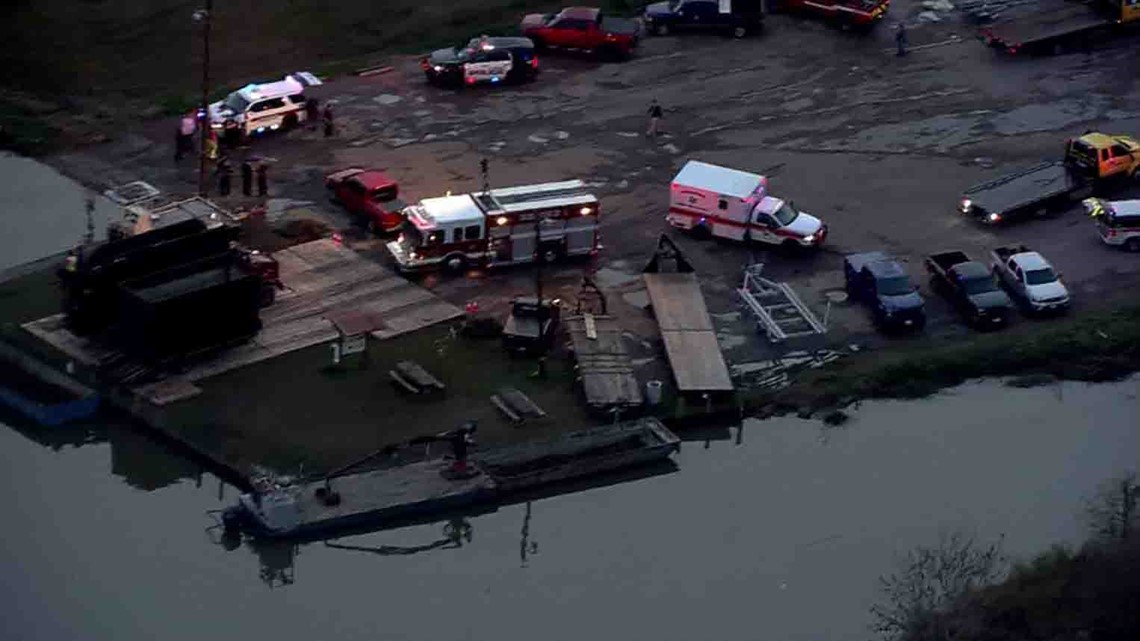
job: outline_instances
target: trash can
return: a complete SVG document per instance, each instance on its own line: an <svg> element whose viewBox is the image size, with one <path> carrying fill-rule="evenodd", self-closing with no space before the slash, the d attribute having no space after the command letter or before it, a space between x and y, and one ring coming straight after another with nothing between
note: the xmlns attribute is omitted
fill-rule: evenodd
<svg viewBox="0 0 1140 641"><path fill-rule="evenodd" d="M658 380L651 380L646 383L646 401L649 406L656 406L661 402L662 396L662 382Z"/></svg>

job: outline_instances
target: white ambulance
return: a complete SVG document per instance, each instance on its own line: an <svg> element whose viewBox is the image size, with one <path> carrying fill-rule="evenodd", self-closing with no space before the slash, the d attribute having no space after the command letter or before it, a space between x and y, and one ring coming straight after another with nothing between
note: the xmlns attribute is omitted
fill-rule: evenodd
<svg viewBox="0 0 1140 641"><path fill-rule="evenodd" d="M247 136L282 129L288 129L306 119L306 98L303 91L308 87L323 84L318 78L309 72L298 72L286 76L283 80L269 83L253 83L231 93L224 100L210 104L210 119L214 129L221 130L226 120L232 120L238 123Z"/></svg>
<svg viewBox="0 0 1140 641"><path fill-rule="evenodd" d="M676 228L706 237L714 236L741 241L754 241L790 247L819 247L827 235L827 226L810 214L796 210L793 204L769 195L767 178L759 175L697 161L689 160L671 183L668 222Z"/></svg>

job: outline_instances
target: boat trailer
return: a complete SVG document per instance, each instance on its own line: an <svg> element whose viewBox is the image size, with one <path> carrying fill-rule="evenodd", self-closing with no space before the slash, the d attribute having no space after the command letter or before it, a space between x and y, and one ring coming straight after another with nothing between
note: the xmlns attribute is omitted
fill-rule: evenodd
<svg viewBox="0 0 1140 641"><path fill-rule="evenodd" d="M780 342L792 338L826 333L826 328L802 301L789 284L770 280L761 275L764 265L760 263L745 268L741 287L736 290L743 302L756 318L759 324L771 342Z"/></svg>

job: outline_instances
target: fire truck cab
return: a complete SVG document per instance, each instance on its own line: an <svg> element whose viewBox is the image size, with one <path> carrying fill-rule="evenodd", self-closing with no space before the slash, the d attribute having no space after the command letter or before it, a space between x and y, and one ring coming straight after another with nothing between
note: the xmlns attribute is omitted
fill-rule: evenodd
<svg viewBox="0 0 1140 641"><path fill-rule="evenodd" d="M485 192L425 199L403 210L408 222L397 240L386 245L401 271L414 271L441 267L459 272L469 266L497 266L532 262L539 257L545 262L553 262L567 257L593 254L600 248L598 237L599 202L581 180L568 181L490 190Z"/></svg>

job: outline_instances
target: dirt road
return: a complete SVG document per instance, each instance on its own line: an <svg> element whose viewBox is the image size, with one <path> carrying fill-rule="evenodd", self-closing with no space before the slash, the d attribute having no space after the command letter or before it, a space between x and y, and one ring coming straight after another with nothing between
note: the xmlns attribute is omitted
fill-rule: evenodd
<svg viewBox="0 0 1140 641"><path fill-rule="evenodd" d="M995 245L1021 240L1038 248L1062 271L1080 308L1140 274L1137 257L1102 246L1088 220L1075 210L1006 228L983 228L955 213L962 189L1012 169L1061 155L1064 138L1087 129L1140 133L1140 53L1134 39L1109 42L1091 53L1020 59L994 56L952 12L933 24L910 20L911 55L896 58L889 23L918 11L914 3L901 0L892 4L887 23L868 36L840 32L814 20L770 15L764 34L744 41L702 36L647 38L633 61L603 65L583 57L543 55L539 80L527 86L447 90L426 86L414 58L396 59L391 73L363 78L338 78L321 88L322 98L335 100L341 132L331 141L308 129L256 141L251 152L275 158L271 190L274 210L301 209L346 228L350 221L324 198L321 177L329 170L356 163L386 167L400 182L405 200L479 188L478 160L489 158L492 185L505 186L576 177L590 181L602 197L604 249L596 264L563 266L550 270L551 288L571 293L583 268L593 269L619 300L636 336L653 334L635 276L664 225L668 181L685 160L695 158L766 174L773 192L829 222L828 244L819 254L798 256L681 238L697 268L729 362L743 363L773 354L749 320L741 316L733 291L745 263L764 262L767 275L791 282L810 306L830 319L832 343L882 344L863 309L840 301L826 311L829 294L842 289L841 254L882 248L903 257L930 302L927 335L949 340L965 332L951 311L930 293L921 274L921 256L942 249L961 249L980 257ZM147 123L102 146L48 160L88 184L107 184L143 179L170 190L193 191L196 170L171 162L172 122ZM531 271L522 269L465 277L428 277L425 283L455 303L477 297L487 308L531 287ZM654 97L666 108L663 137L647 140L645 111ZM361 245L381 244L359 235Z"/></svg>

